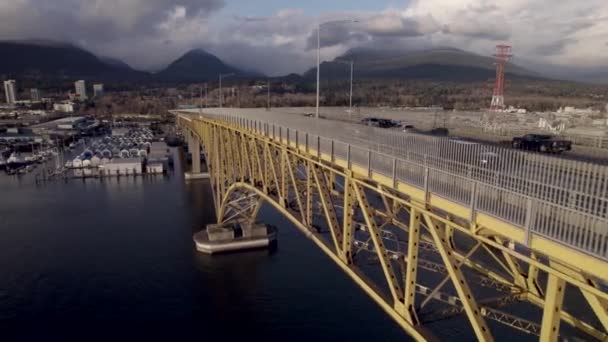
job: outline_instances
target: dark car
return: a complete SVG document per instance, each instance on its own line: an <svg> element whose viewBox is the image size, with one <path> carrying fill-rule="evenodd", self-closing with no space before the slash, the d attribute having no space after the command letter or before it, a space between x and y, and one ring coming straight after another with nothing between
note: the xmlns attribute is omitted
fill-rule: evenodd
<svg viewBox="0 0 608 342"><path fill-rule="evenodd" d="M517 137L513 138L512 143L513 148L522 149L547 153L561 153L572 149L572 141L558 139L551 135L535 134L528 134L521 137Z"/></svg>
<svg viewBox="0 0 608 342"><path fill-rule="evenodd" d="M375 127L386 128L390 128L397 127L399 123L397 123L392 120L379 118L369 117L370 118L365 118L360 122L364 125Z"/></svg>

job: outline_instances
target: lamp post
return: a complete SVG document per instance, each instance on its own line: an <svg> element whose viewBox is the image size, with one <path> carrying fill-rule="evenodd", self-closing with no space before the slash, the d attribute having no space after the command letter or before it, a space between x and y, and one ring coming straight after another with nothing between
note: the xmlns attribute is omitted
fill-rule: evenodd
<svg viewBox="0 0 608 342"><path fill-rule="evenodd" d="M352 113L352 108L353 88L353 81L354 65L354 61L352 58L350 61L338 60L336 60L337 62L350 65L350 83L349 102L349 113Z"/></svg>
<svg viewBox="0 0 608 342"><path fill-rule="evenodd" d="M270 111L270 104L271 106L270 99L270 80L268 80L267 83L267 111Z"/></svg>
<svg viewBox="0 0 608 342"><path fill-rule="evenodd" d="M320 86L320 32L322 27L327 25L347 23L355 23L360 21L353 19L343 20L330 21L318 24L317 29L317 74L316 97L316 113L315 117L318 119L319 118Z"/></svg>
<svg viewBox="0 0 608 342"><path fill-rule="evenodd" d="M223 100L222 83L222 79L225 77L233 76L235 74L233 73L230 73L226 74L219 74L219 108L222 108L223 106Z"/></svg>

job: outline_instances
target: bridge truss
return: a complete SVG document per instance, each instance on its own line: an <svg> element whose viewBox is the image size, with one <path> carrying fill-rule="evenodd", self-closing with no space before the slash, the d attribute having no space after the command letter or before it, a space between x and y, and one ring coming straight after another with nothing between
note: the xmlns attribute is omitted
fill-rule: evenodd
<svg viewBox="0 0 608 342"><path fill-rule="evenodd" d="M432 340L438 337L431 331L438 321L464 319L479 341L494 340L493 332L509 328L524 334L537 335L542 341L554 341L559 338L574 337L585 339L608 340L608 296L605 283L608 278L608 262L603 269L591 269L575 260L562 260L552 251L528 248L513 242L512 237L496 228L482 225L458 211L435 207L427 200L409 194L393 184L376 181L370 172L357 169L350 161L337 158L334 153L325 153L313 142L302 144L260 130L213 118L179 116L177 121L191 139L197 139L203 147L210 173L216 213L220 224L243 220L255 221L262 204L267 202L287 218L325 253L371 297L391 317L415 340Z"/></svg>

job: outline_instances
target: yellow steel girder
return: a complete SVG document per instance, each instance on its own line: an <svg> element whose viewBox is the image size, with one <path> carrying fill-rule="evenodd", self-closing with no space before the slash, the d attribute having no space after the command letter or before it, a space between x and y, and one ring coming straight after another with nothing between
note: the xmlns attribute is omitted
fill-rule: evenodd
<svg viewBox="0 0 608 342"><path fill-rule="evenodd" d="M468 217L466 208L400 183L396 184L386 176L370 173L335 157L285 140L273 139L228 123L208 119L192 120L180 119L180 125L195 132L206 148L218 218L237 189L255 193L258 199L274 206L308 236L402 327L418 341L429 337L419 325L414 294L417 283L419 244L423 241L434 243L472 328L479 340L492 340L492 336L461 268L465 266L486 277L528 292L523 297L533 304L545 308L542 323L542 336L551 339L558 337L560 320L566 322L597 338L605 336L607 318L606 309L607 294L593 282L592 277L601 275L607 264L596 261L584 264L588 257L570 249L565 255L571 259L564 262L561 249L546 250L556 244L533 235L529 245L533 251L529 254L509 248L504 240L520 242L519 231L484 215L469 216L476 221L463 224L439 212L454 213L457 218ZM353 251L355 210L359 212L368 230L391 296L390 301L364 277L353 262ZM593 311L604 326L604 333L584 322L579 321L561 310L566 284L581 290ZM405 263L405 273L398 277L392 265L392 255L384 244L382 232L387 224L399 227L408 234L407 246L402 252L401 262ZM318 200L333 238L330 245L312 228L314 203ZM474 239L478 244L467 255L457 250L452 239L455 233ZM499 271L494 271L470 258L473 252L480 246L489 253ZM367 199L366 191L380 195L385 209L374 208ZM546 296L539 290L537 281L539 272L545 273L549 278ZM342 221L337 218L334 196L343 196ZM409 212L409 223L403 223L397 213L402 208ZM343 193L334 188L337 177L343 178ZM425 223L429 234L422 236L421 221ZM386 222L378 227L375 217L384 217ZM297 208L289 208L288 202L291 197L297 204ZM230 162L220 159L220 153L234 159ZM524 273L519 264L528 264L528 272ZM303 170L304 180L298 179L297 173ZM574 263L582 265L585 269L571 267ZM257 215L259 206L248 215ZM561 309L551 313L548 307ZM553 265L558 260L561 267ZM543 255L543 259L537 258L537 254ZM276 188L276 196L271 193Z"/></svg>

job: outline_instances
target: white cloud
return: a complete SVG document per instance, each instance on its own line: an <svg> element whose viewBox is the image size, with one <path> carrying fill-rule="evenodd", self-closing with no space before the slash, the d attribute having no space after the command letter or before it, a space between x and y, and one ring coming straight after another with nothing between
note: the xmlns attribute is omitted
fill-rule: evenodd
<svg viewBox="0 0 608 342"><path fill-rule="evenodd" d="M357 18L361 22L351 25L335 25L322 28L323 59L331 59L351 48L363 45L395 49L403 47L453 46L483 54L491 54L495 44L507 42L513 45L516 57L577 67L595 67L606 66L608 59L608 0L412 0L406 5L377 12L364 12L323 13L320 17L312 17L300 9L286 8L264 17L239 16L243 13L224 13L219 11L225 0L64 0L0 0L0 39L30 39L35 38L65 40L79 43L99 54L122 58L134 66L146 68L164 64L193 47L207 48L230 62L258 69L270 74L277 74L303 71L314 64L315 28L319 21L340 18Z"/></svg>
<svg viewBox="0 0 608 342"><path fill-rule="evenodd" d="M608 58L608 51L604 49L597 49L598 41L608 38L608 2L603 0L567 1L542 0L416 0L402 13L407 17L418 18L424 16L431 17L444 28L443 32L434 34L433 40L438 44L456 44L479 52L490 51L492 44L500 42L508 42L512 44L517 55L559 64L571 64L583 67L605 65Z"/></svg>

